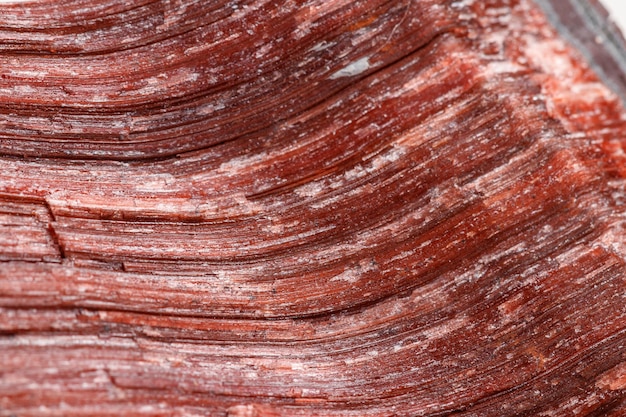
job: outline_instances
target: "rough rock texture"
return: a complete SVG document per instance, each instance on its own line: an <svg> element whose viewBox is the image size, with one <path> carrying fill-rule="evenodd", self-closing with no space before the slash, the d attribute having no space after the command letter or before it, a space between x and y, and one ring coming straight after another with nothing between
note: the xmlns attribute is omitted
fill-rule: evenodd
<svg viewBox="0 0 626 417"><path fill-rule="evenodd" d="M622 416L626 414L626 180L626 114L618 98L601 83L577 52L557 35L541 10L528 0L461 1L409 0L211 1L79 0L0 7L0 415L293 416Z"/></svg>

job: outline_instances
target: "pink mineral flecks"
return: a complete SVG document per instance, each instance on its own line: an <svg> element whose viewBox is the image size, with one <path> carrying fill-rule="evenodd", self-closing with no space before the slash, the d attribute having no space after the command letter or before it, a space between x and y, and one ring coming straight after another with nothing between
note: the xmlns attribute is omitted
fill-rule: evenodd
<svg viewBox="0 0 626 417"><path fill-rule="evenodd" d="M616 366L603 374L601 376L596 384L600 388L612 390L622 390L626 389L626 362L621 362Z"/></svg>

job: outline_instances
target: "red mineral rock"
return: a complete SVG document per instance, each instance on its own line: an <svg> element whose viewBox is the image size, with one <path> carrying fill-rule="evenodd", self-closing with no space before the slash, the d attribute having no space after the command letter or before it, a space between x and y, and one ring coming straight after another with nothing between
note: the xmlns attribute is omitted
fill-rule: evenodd
<svg viewBox="0 0 626 417"><path fill-rule="evenodd" d="M0 4L0 416L565 416L626 416L626 122L623 42L615 29L593 23L603 12L595 1L467 0L153 1L75 0Z"/></svg>

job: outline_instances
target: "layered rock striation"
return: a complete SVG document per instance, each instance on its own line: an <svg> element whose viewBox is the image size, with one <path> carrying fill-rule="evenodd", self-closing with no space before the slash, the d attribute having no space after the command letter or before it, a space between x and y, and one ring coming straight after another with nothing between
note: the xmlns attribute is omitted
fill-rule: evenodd
<svg viewBox="0 0 626 417"><path fill-rule="evenodd" d="M313 0L309 1L149 1L76 0L0 6L0 415L295 416L618 416L626 414L626 312L625 165L626 115L620 99L597 78L584 57L558 34L540 7L528 0L452 1Z"/></svg>

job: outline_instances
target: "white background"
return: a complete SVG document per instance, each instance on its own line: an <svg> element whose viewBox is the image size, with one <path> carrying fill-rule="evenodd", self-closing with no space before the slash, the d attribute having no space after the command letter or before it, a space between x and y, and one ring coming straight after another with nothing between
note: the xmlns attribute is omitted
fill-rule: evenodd
<svg viewBox="0 0 626 417"><path fill-rule="evenodd" d="M621 29L624 34L626 31L626 0L601 0L605 7L611 14L613 20L617 22Z"/></svg>

